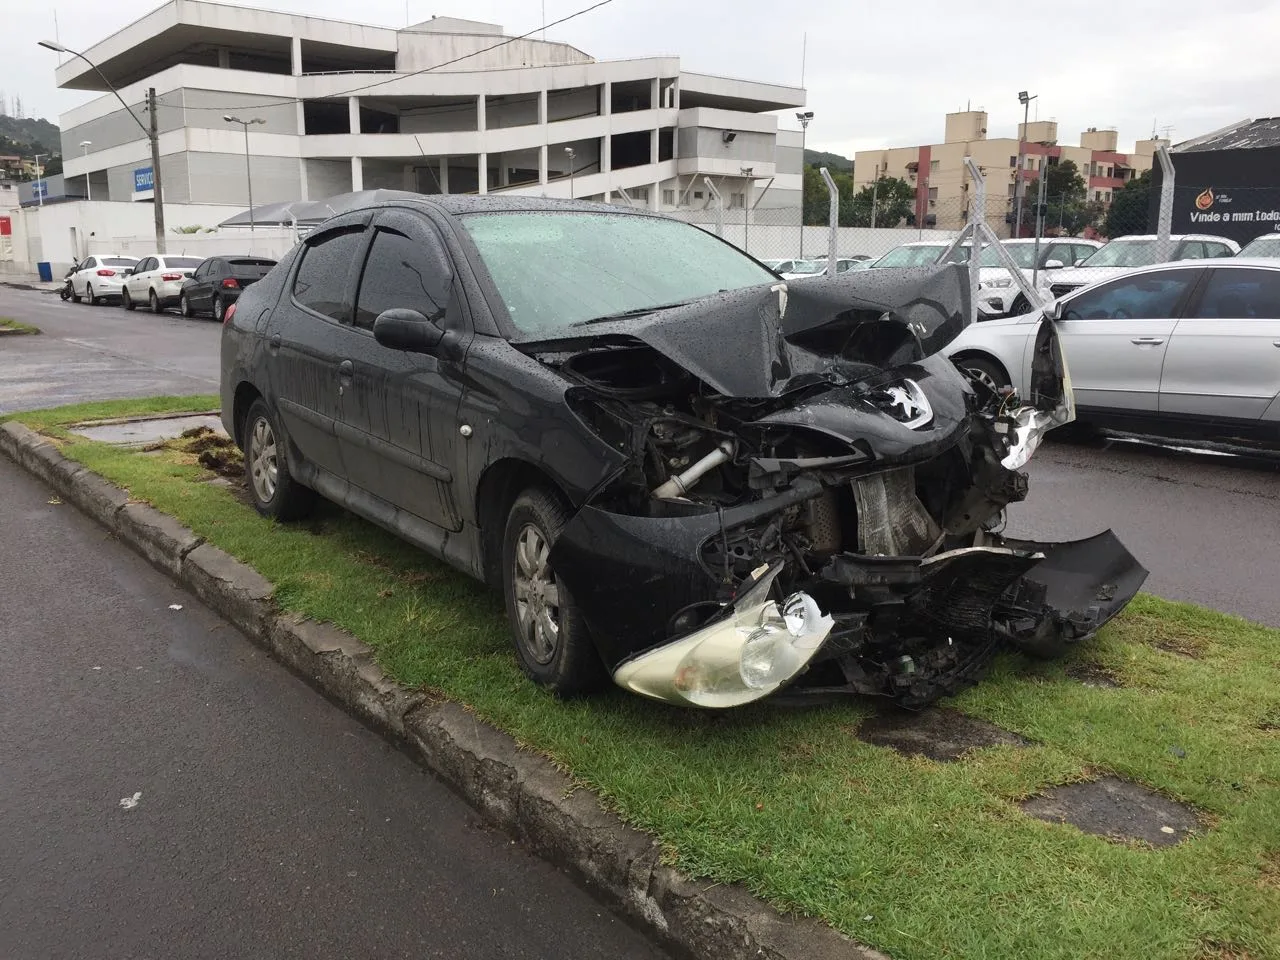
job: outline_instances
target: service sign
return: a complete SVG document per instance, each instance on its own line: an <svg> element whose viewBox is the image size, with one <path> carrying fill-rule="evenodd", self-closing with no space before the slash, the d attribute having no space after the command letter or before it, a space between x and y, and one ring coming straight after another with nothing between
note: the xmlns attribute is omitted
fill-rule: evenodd
<svg viewBox="0 0 1280 960"><path fill-rule="evenodd" d="M154 177L153 168L149 166L142 168L137 168L133 171L134 175L134 192L145 192L154 190Z"/></svg>

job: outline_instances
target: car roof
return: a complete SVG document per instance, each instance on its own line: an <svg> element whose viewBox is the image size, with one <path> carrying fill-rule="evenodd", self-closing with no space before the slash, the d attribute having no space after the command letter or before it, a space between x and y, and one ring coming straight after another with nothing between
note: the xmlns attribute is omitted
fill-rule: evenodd
<svg viewBox="0 0 1280 960"><path fill-rule="evenodd" d="M451 215L460 215L472 213L517 212L548 210L567 212L587 212L645 216L661 216L655 212L648 210L589 201L525 196L447 194L391 199L373 203L358 209L370 209L392 207L433 207Z"/></svg>
<svg viewBox="0 0 1280 960"><path fill-rule="evenodd" d="M1166 262L1128 269L1123 272L1125 276L1135 275L1166 270L1174 270L1208 268L1257 268L1273 270L1280 270L1280 262L1273 258L1237 257L1201 258Z"/></svg>
<svg viewBox="0 0 1280 960"><path fill-rule="evenodd" d="M1177 241L1186 240L1210 240L1225 243L1229 245L1235 245L1235 241L1219 235L1193 233L1191 234L1170 235L1169 239ZM1147 240L1159 240L1159 235L1147 234L1145 235L1125 235L1114 238L1109 242Z"/></svg>
<svg viewBox="0 0 1280 960"><path fill-rule="evenodd" d="M1082 243L1101 247L1103 242L1079 237L1044 236L1039 239L1041 245L1054 242ZM1033 244L1037 242L1035 238L1009 238L1001 241L1002 245Z"/></svg>

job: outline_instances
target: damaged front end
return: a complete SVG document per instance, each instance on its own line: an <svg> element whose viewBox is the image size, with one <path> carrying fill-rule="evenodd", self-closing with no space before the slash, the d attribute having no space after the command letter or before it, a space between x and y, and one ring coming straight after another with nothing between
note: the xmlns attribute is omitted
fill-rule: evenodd
<svg viewBox="0 0 1280 960"><path fill-rule="evenodd" d="M572 591L614 680L627 689L670 702L707 707L738 706L781 691L880 694L908 707L920 707L975 680L1003 643L1051 657L1094 632L1133 597L1147 574L1110 532L1073 544L1034 543L1001 537L1006 506L1027 495L1027 476L1019 471L1047 431L1074 418L1069 380L1052 323L1046 320L1036 344L1030 397L996 394L969 380L939 350L963 328L968 311L967 280L959 270L942 270L918 278L857 285L824 280L728 295L712 305L694 304L536 353L573 383L566 401L585 426L625 455L625 466L594 492L561 533L550 559Z"/></svg>

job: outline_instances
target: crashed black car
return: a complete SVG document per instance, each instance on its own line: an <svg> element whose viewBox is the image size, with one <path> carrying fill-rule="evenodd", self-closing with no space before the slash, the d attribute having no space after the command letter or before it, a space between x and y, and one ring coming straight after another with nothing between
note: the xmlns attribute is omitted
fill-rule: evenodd
<svg viewBox="0 0 1280 960"><path fill-rule="evenodd" d="M1111 533L1064 545L1013 540L1000 535L1006 505L1028 494L1023 465L1045 431L1072 419L1070 385L1051 322L1036 343L1031 396L998 395L966 377L940 351L969 322L971 289L964 268L851 273L789 285L758 262L700 228L644 212L594 204L520 198L446 196L392 201L333 218L318 228L229 311L222 342L222 420L245 451L247 481L259 511L283 519L300 516L320 493L503 591L518 660L529 677L562 696L586 692L608 677L629 690L679 704L729 708L774 694L849 691L920 706L971 683L1004 644L1049 656L1092 634L1131 599L1147 575Z"/></svg>

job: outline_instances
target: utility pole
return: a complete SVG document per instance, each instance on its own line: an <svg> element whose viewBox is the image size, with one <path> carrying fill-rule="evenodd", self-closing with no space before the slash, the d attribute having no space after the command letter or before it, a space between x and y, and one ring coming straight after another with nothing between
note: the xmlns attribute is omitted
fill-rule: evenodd
<svg viewBox="0 0 1280 960"><path fill-rule="evenodd" d="M163 208L161 170L158 134L157 102L155 88L148 88L149 134L152 163L153 189L153 199L155 234L157 252L161 254L166 253L165 237L166 233Z"/></svg>
<svg viewBox="0 0 1280 960"><path fill-rule="evenodd" d="M799 258L804 259L803 247L804 243L804 172L807 166L804 158L807 139L807 126L814 116L813 111L796 112L796 116L802 127L802 172L801 195Z"/></svg>
<svg viewBox="0 0 1280 960"><path fill-rule="evenodd" d="M1021 237L1023 203L1025 188L1025 181L1023 176L1024 154L1024 148L1029 120L1029 107L1031 100L1037 99L1037 95L1029 95L1027 91L1021 91L1018 95L1019 102L1024 106L1024 124L1020 131L1017 158L1017 168L1015 172L1015 185L1016 205L1013 237Z"/></svg>
<svg viewBox="0 0 1280 960"><path fill-rule="evenodd" d="M49 154L34 154L35 162L36 184L35 190L37 197L39 206L43 207L44 191L42 177L42 168L40 162L41 158Z"/></svg>
<svg viewBox="0 0 1280 960"><path fill-rule="evenodd" d="M875 174L872 185L872 199L870 223L870 228L875 230L876 222L876 218L878 191L878 181L880 177L880 169L878 161L875 167Z"/></svg>

